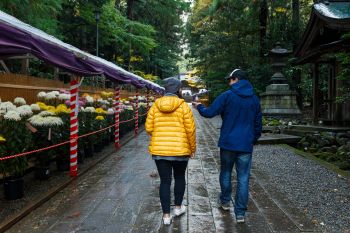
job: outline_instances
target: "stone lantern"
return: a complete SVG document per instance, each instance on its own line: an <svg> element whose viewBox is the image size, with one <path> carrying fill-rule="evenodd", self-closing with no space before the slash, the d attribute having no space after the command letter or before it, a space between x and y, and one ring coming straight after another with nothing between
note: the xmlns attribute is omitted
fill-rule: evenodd
<svg viewBox="0 0 350 233"><path fill-rule="evenodd" d="M274 73L270 80L270 84L266 88L266 92L261 94L261 101L262 113L267 116L286 117L296 116L302 114L298 107L296 99L297 93L294 91L290 90L290 87L284 75L283 74L283 70L286 65L286 61L287 57L291 54L291 52L281 47L280 43L277 43L275 47L269 52L269 56L271 59L271 65Z"/></svg>

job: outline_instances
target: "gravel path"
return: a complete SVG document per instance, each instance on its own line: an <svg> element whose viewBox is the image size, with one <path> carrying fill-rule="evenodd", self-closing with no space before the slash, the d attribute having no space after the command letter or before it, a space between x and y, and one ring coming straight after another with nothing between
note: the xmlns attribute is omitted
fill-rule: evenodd
<svg viewBox="0 0 350 233"><path fill-rule="evenodd" d="M255 151L254 162L255 174L259 175L259 179L267 190L277 190L289 199L290 202L303 211L318 225L326 232L332 232L337 233L342 232L346 233L350 232L350 181L320 165L313 161L304 158L297 155L289 149L281 146L256 146Z"/></svg>

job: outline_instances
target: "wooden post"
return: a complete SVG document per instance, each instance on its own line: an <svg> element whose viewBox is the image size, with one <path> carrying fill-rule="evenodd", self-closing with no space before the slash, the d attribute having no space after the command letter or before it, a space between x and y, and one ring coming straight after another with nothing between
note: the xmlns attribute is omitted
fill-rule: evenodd
<svg viewBox="0 0 350 233"><path fill-rule="evenodd" d="M55 67L54 70L54 80L59 80L59 68Z"/></svg>
<svg viewBox="0 0 350 233"><path fill-rule="evenodd" d="M313 67L312 77L313 81L313 122L314 124L318 124L319 114L319 102L320 104L319 96L320 98L319 91L319 64L314 62Z"/></svg>
<svg viewBox="0 0 350 233"><path fill-rule="evenodd" d="M21 64L21 74L28 75L29 73L29 57L30 56L26 55L27 58L22 59Z"/></svg>

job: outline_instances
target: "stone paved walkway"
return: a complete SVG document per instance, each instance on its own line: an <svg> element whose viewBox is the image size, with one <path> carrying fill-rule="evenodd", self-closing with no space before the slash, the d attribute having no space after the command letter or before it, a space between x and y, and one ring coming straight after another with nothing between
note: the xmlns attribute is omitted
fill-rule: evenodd
<svg viewBox="0 0 350 233"><path fill-rule="evenodd" d="M236 225L232 211L226 213L218 209L216 202L219 191L218 175L219 171L219 151L216 145L219 132L220 121L216 119L212 120L202 119L196 112L198 149L196 158L189 162L187 190L185 196L185 203L188 207L186 214L180 218L176 219L170 227L161 226L161 210L158 195L159 179L150 177L156 167L147 152L148 136L143 132L119 151L97 166L85 175L81 177L42 206L37 209L9 230L8 232L34 233L39 232L107 232L111 233L126 232L188 232L192 233L221 232L254 232L258 233L271 232L316 232L316 228L306 216L306 215L290 205L286 198L277 193L269 194L259 181L261 175L257 167L253 166L251 184L251 194L246 224Z"/></svg>

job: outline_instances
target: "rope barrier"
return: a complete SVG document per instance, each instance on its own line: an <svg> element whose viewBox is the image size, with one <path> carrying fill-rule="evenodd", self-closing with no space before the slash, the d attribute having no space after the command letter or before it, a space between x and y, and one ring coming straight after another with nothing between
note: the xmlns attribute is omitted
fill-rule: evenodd
<svg viewBox="0 0 350 233"><path fill-rule="evenodd" d="M2 161L15 158L24 156L48 150L67 144L74 140L75 141L81 138L82 138L96 134L104 131L110 128L115 127L116 124L114 124L99 130L79 136L71 137L70 140L57 144L47 147L31 151L21 153L9 156L2 157L1 156L0 161ZM119 124L130 122L134 120L135 120L135 116L134 118L128 120L120 121ZM147 113L143 114L138 117L142 117L147 115Z"/></svg>

